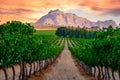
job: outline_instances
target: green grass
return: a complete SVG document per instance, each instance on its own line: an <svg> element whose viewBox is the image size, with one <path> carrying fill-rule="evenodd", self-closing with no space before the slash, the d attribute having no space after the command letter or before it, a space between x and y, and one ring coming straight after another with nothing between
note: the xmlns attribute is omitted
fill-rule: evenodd
<svg viewBox="0 0 120 80"><path fill-rule="evenodd" d="M48 36L57 36L55 34L56 30L38 30L33 34L35 35Z"/></svg>

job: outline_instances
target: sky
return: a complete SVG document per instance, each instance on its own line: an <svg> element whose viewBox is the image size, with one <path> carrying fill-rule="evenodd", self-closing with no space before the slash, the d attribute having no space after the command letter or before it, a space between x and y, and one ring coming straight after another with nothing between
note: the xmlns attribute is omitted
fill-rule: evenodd
<svg viewBox="0 0 120 80"><path fill-rule="evenodd" d="M51 10L53 10L58 9L67 13L73 13L78 15L78 16L86 18L90 20L91 21L95 21L95 22L99 20L101 21L108 20L112 20L116 21L117 25L120 23L120 0L0 0L0 23L5 23L3 22L14 20L18 20L24 22L35 22L50 11Z"/></svg>

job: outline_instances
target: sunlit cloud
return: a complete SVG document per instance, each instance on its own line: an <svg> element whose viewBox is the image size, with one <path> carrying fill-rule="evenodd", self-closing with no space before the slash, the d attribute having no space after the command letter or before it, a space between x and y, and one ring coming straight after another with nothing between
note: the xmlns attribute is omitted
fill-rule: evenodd
<svg viewBox="0 0 120 80"><path fill-rule="evenodd" d="M120 1L118 0L102 0L104 1L98 0L95 1L91 0L82 0L79 4L79 6L85 8L89 8L89 10L94 11L96 12L104 15L104 14L107 15L116 16L120 16L120 10L119 12L120 8Z"/></svg>
<svg viewBox="0 0 120 80"><path fill-rule="evenodd" d="M97 1L89 0L51 0L53 1L49 0L0 0L0 20L3 21L12 20L14 19L19 20L23 21L22 20L30 22L34 22L42 16L48 13L49 10L59 9L63 11L66 11L70 9L74 10L75 9L81 10L85 12L90 12L88 13L94 12L99 15L107 15L116 16L120 16L120 1L118 0L95 0ZM6 16L7 14L7 18Z"/></svg>

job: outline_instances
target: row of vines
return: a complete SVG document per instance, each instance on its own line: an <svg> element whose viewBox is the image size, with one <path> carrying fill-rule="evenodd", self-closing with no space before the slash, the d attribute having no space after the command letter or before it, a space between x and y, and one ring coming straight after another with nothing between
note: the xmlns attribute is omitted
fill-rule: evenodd
<svg viewBox="0 0 120 80"><path fill-rule="evenodd" d="M120 28L112 29L114 28L110 27L106 30L108 31L102 31L98 32L98 33L94 39L70 39L69 41L70 45L69 43L69 48L71 51L73 55L77 60L80 64L82 68L88 72L90 74L94 76L95 76L96 80L120 80ZM71 45L73 46L70 46Z"/></svg>
<svg viewBox="0 0 120 80"><path fill-rule="evenodd" d="M42 36L42 37L38 35L34 35L35 31L34 27L32 26L28 23L22 23L18 21L13 21L0 25L0 69L4 71L5 79L6 80L8 80L8 77L7 68L10 68L11 66L13 73L12 80L16 80L15 74L16 75L15 69L15 65L17 64L21 66L20 67L19 79L25 80L26 78L27 77L25 76L30 77L31 74L35 73L43 68L47 67L50 64L54 61L60 52L63 48L63 40L55 37L48 37ZM28 66L26 65L29 65L29 73L27 68ZM34 69L33 73L32 73L32 69ZM61 44L62 42L62 46Z"/></svg>

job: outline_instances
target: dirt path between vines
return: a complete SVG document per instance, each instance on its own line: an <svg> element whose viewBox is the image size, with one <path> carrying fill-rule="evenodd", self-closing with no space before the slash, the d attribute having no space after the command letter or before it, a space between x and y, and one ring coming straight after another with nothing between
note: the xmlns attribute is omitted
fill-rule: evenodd
<svg viewBox="0 0 120 80"><path fill-rule="evenodd" d="M65 48L64 49L56 61L44 71L43 72L42 76L44 77L41 79L40 79L33 77L34 78L30 80L96 80L94 78L87 75L86 74L77 64L71 55L71 54L68 48L67 43L65 43Z"/></svg>

